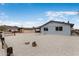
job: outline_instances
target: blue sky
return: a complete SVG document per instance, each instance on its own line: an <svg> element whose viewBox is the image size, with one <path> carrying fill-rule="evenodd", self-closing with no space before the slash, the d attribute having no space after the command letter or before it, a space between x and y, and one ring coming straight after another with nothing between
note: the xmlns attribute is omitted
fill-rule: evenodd
<svg viewBox="0 0 79 59"><path fill-rule="evenodd" d="M28 27L39 26L51 20L60 21L64 21L65 22L70 21L70 22L75 24L74 28L79 28L79 4L77 3L12 3L14 4L10 3L0 3L0 24L2 25L6 24L4 25L19 26Z"/></svg>

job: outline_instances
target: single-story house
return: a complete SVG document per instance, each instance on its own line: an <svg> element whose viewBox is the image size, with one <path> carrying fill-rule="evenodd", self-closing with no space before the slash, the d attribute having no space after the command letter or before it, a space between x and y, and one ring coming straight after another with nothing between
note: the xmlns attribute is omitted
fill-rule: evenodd
<svg viewBox="0 0 79 59"><path fill-rule="evenodd" d="M46 23L36 28L35 27L35 32L38 32L44 34L53 34L66 35L71 35L72 34L71 31L74 25L75 24L69 23L69 20L67 23L58 21L50 21Z"/></svg>

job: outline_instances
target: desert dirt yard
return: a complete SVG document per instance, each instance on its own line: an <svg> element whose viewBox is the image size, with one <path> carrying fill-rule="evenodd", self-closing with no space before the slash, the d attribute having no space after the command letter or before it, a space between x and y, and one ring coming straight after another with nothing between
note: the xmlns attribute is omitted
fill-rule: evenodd
<svg viewBox="0 0 79 59"><path fill-rule="evenodd" d="M5 40L7 44L10 48L11 45L13 48L14 57L15 56L79 56L79 36L71 36L57 35L46 35L34 33L19 33L21 34L17 33L16 36L5 36ZM5 53L4 49L1 49L1 42L0 44L0 56L6 56L6 51ZM36 41L37 45L36 47L32 47L32 42L35 41ZM29 44L25 44L25 42L31 42Z"/></svg>

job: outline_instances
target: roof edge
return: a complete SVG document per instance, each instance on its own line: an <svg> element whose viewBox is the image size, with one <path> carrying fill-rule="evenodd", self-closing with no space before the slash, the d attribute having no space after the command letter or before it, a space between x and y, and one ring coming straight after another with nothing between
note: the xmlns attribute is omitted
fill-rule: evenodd
<svg viewBox="0 0 79 59"><path fill-rule="evenodd" d="M57 21L52 21L52 20L42 25L37 27L38 28L40 28L52 22L59 23L70 25L72 28L74 25L74 24L67 22L69 23Z"/></svg>

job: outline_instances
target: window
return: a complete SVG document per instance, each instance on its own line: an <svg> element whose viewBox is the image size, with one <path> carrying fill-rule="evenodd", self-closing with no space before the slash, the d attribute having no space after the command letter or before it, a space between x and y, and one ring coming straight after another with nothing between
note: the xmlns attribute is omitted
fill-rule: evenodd
<svg viewBox="0 0 79 59"><path fill-rule="evenodd" d="M59 27L59 31L62 31L62 27Z"/></svg>
<svg viewBox="0 0 79 59"><path fill-rule="evenodd" d="M56 31L58 31L58 27L56 27Z"/></svg>
<svg viewBox="0 0 79 59"><path fill-rule="evenodd" d="M58 31L62 31L63 29L63 27L56 27L56 29L54 30Z"/></svg>
<svg viewBox="0 0 79 59"><path fill-rule="evenodd" d="M48 31L48 28L44 28L44 31Z"/></svg>

